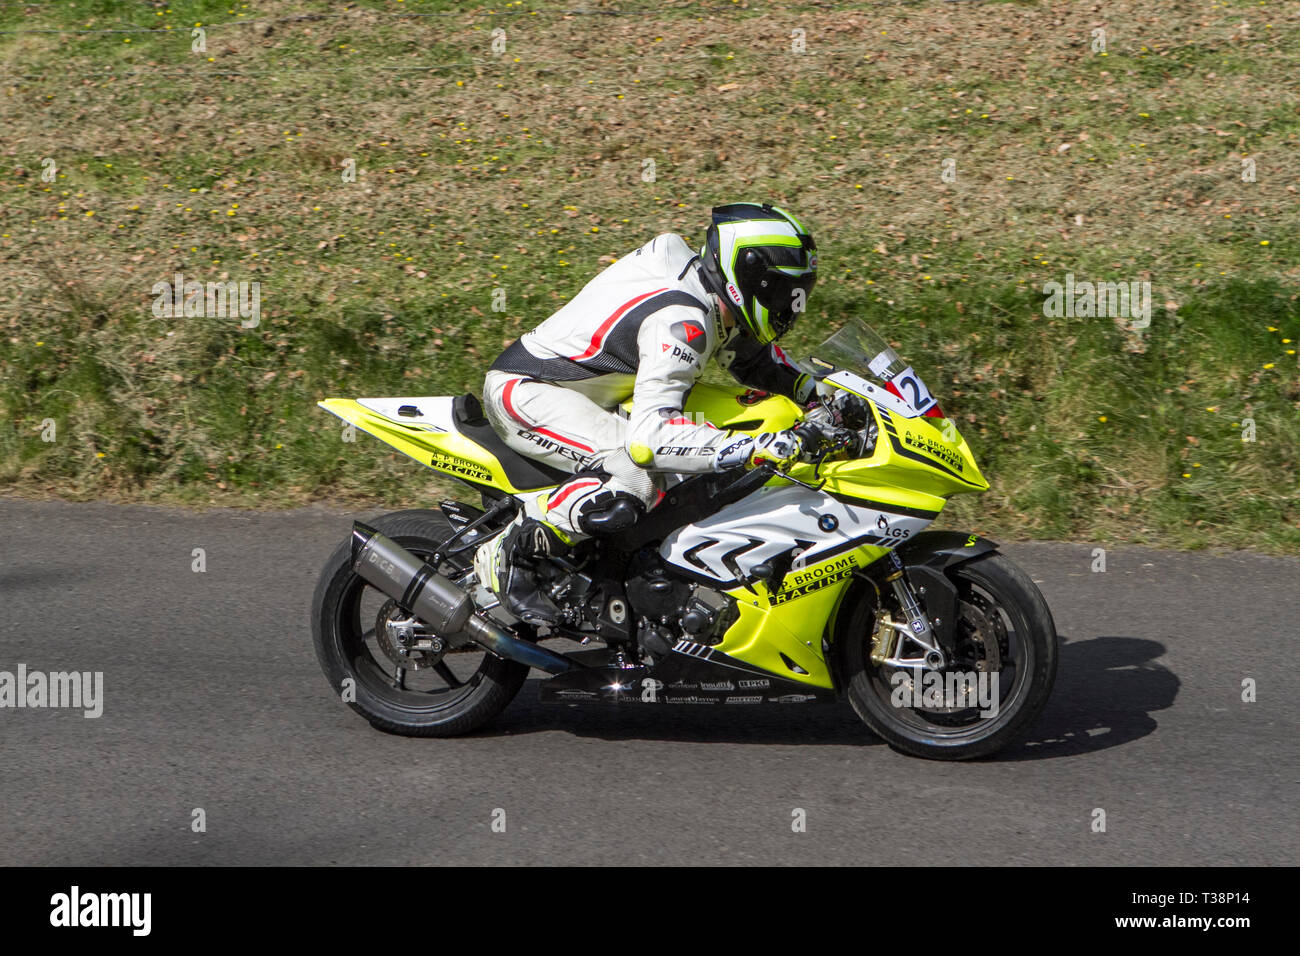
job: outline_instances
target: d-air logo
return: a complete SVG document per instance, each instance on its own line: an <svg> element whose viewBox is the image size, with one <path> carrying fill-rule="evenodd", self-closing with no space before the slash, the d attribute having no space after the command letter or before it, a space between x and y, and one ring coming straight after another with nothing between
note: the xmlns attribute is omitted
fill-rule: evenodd
<svg viewBox="0 0 1300 956"><path fill-rule="evenodd" d="M672 357L680 359L690 365L697 365L699 361L697 355L692 353L690 350L679 345L672 345ZM666 351L669 346L665 343L664 347Z"/></svg>
<svg viewBox="0 0 1300 956"><path fill-rule="evenodd" d="M674 337L688 346L697 353L703 353L707 339L704 328L701 323L694 321L683 321L672 324L671 331Z"/></svg>

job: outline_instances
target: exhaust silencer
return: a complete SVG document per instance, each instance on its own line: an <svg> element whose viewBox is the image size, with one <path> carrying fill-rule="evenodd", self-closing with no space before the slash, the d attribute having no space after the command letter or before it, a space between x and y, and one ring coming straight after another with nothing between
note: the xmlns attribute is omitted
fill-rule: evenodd
<svg viewBox="0 0 1300 956"><path fill-rule="evenodd" d="M431 566L375 529L361 522L354 522L351 541L352 569L363 579L410 611L456 648L473 641L499 656L556 674L570 671L575 665L565 657L516 637L500 625L476 615L472 599Z"/></svg>

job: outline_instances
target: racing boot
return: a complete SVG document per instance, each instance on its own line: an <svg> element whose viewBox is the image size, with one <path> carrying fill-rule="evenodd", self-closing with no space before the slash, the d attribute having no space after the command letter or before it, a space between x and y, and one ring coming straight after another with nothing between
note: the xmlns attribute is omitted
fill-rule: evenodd
<svg viewBox="0 0 1300 956"><path fill-rule="evenodd" d="M480 581L494 592L513 616L529 624L556 624L560 617L559 608L539 589L536 575L540 562L549 556L562 556L569 553L571 546L553 526L530 517L524 517L512 524L505 532L483 546L475 558Z"/></svg>

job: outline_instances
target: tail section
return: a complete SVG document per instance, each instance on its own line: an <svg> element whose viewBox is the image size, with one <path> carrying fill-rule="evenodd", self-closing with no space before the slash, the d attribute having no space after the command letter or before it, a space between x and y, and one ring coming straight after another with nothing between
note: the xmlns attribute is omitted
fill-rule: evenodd
<svg viewBox="0 0 1300 956"><path fill-rule="evenodd" d="M462 396L363 398L358 399L328 398L317 405L360 430L375 437L426 466L481 488L494 489L512 494L552 487L568 476L515 453L497 436L484 416L478 401L472 394Z"/></svg>

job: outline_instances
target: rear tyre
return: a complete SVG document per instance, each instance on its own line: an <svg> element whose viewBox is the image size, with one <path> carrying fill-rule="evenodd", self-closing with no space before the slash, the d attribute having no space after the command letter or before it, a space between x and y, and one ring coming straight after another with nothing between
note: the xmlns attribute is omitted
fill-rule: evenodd
<svg viewBox="0 0 1300 956"><path fill-rule="evenodd" d="M894 748L909 755L940 760L965 760L993 754L1021 736L1038 716L1050 695L1057 668L1057 637L1050 611L1040 592L1024 572L1003 555L995 552L959 565L948 572L959 593L958 652L968 656L952 663L948 670L967 672L985 652L985 641L997 641L997 707L963 706L910 706L918 699L908 691L912 672L873 663L869 658L876 607L871 599L857 601L842 637L848 697L855 711L868 726Z"/></svg>
<svg viewBox="0 0 1300 956"><path fill-rule="evenodd" d="M350 542L345 540L331 557L322 572L312 604L312 630L316 653L332 690L379 730L409 736L455 736L475 730L499 714L521 689L529 669L526 665L497 657L474 645L441 654L407 651L392 636L388 624L408 616L392 601L352 571ZM441 512L423 510L392 513L369 524L419 557L428 557L454 533L451 524ZM440 565L438 571L455 581L472 571L472 550ZM422 628L420 636L437 636Z"/></svg>

